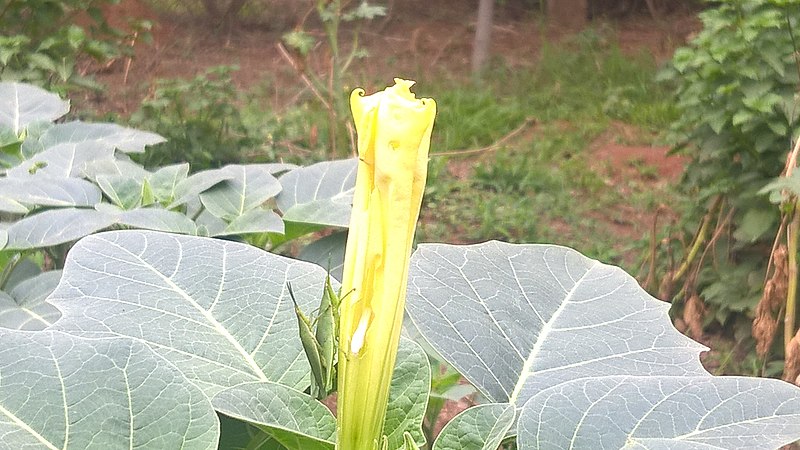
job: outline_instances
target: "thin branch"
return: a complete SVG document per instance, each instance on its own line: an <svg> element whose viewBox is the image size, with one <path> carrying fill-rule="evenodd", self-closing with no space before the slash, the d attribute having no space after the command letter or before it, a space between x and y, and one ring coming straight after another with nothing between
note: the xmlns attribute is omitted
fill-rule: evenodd
<svg viewBox="0 0 800 450"><path fill-rule="evenodd" d="M461 156L498 150L508 141L523 131L529 126L538 122L535 118L530 117L525 119L521 125L492 144L488 146L474 149L457 150L432 153L431 156Z"/></svg>
<svg viewBox="0 0 800 450"><path fill-rule="evenodd" d="M302 71L299 65L292 57L281 43L276 43L277 47L284 58L289 62L292 67L320 101L329 111L333 110L332 106L329 103L321 94L316 87L308 77L304 71Z"/></svg>

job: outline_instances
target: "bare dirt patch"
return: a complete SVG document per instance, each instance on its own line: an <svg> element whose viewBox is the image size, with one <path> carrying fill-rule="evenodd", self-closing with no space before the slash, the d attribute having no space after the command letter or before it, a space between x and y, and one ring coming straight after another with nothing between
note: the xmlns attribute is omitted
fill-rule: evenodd
<svg viewBox="0 0 800 450"><path fill-rule="evenodd" d="M305 86L276 48L283 35L297 25L307 11L307 3L294 0L270 0L271 7L260 17L245 17L231 29L214 28L199 10L192 16L156 11L146 0L123 0L105 13L112 24L125 28L129 17L153 21L153 42L149 46L140 39L135 43L135 57L126 69L127 60L123 58L97 73L98 80L110 88L103 95L84 100L100 111L127 114L135 109L155 79L174 77L190 78L215 65L237 65L241 68L234 77L239 88L247 89L266 84L271 91L274 108L290 103ZM367 84L366 89L383 87L369 85L374 79L386 84L395 75L420 80L441 76L468 78L476 9L473 2L442 0L405 0L386 2L391 6L386 17L376 21L363 30L360 44L372 55L363 63L353 67L352 73ZM536 64L538 52L545 42L555 43L570 37L574 33L543 25L540 15L522 2L509 1L497 7L492 36L491 57L511 67L530 67ZM613 31L623 49L632 53L646 51L663 61L698 27L692 12L684 11L655 21L647 16L637 16L615 21L595 21L591 27ZM310 62L313 70L323 74L328 70L326 53L322 51ZM325 37L320 24L308 20L304 27L321 40ZM347 24L341 34L347 36Z"/></svg>

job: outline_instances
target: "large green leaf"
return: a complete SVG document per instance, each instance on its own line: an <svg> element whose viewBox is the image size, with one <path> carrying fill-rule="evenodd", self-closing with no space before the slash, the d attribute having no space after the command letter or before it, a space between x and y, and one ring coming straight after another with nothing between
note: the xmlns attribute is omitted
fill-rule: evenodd
<svg viewBox="0 0 800 450"><path fill-rule="evenodd" d="M282 176L280 180L283 189L276 199L277 205L283 214L284 220L288 221L328 226L347 227L349 223L357 165L357 159L323 162L293 170Z"/></svg>
<svg viewBox="0 0 800 450"><path fill-rule="evenodd" d="M74 143L60 143L32 156L6 172L9 177L28 178L35 176L62 177L80 177L84 170L85 166L98 160L114 159L114 148L98 146L81 146Z"/></svg>
<svg viewBox="0 0 800 450"><path fill-rule="evenodd" d="M51 325L60 317L60 312L51 304L45 301L58 284L61 276L61 271L47 271L39 274L18 283L8 293L0 291L0 327L10 329L36 331L42 330Z"/></svg>
<svg viewBox="0 0 800 450"><path fill-rule="evenodd" d="M298 388L307 386L309 369L298 336L297 324L286 284L291 283L302 309L311 310L317 306L323 289L326 272L317 266L268 253L248 245L212 239L142 231L114 231L90 236L78 242L71 250L65 265L61 284L48 300L62 312L62 318L53 326L60 330L85 337L128 336L146 343L178 368L209 395L245 382L270 381Z"/></svg>
<svg viewBox="0 0 800 450"><path fill-rule="evenodd" d="M11 224L6 230L8 237L6 249L20 250L52 246L73 241L111 226L115 223L115 218L107 213L93 209L71 208L62 208L43 211L26 217Z"/></svg>
<svg viewBox="0 0 800 450"><path fill-rule="evenodd" d="M701 367L698 355L705 347L681 335L671 324L667 312L670 306L651 297L619 268L601 264L567 248L547 245L517 245L491 242L472 246L421 245L412 258L409 283L408 312L415 325L433 348L477 387L491 402L512 404L519 412L520 448L565 448L563 441L556 441L549 436L578 436L583 444L572 448L619 448L618 443L637 439L642 430L637 419L616 418L613 407L601 407L602 400L618 401L620 415L630 414L646 421L651 407L659 406L670 412L653 416L684 431L692 423L700 429L718 422L698 423L696 417L729 417L724 425L729 441L751 442L747 436L771 436L763 448L773 448L800 438L800 389L778 380L713 377ZM667 448L686 448L669 427L651 426L643 436ZM679 386L703 385L688 396L674 396ZM575 408L568 415L552 395ZM605 392L592 397L595 403L583 399L591 389ZM615 386L629 386L640 394L627 395ZM602 440L582 440L592 434Z"/></svg>
<svg viewBox="0 0 800 450"><path fill-rule="evenodd" d="M126 211L120 211L116 216L116 223L130 227L150 230L193 235L197 234L197 228L194 222L190 218L183 214L175 211L166 210L159 207L144 207Z"/></svg>
<svg viewBox="0 0 800 450"><path fill-rule="evenodd" d="M116 153L114 158L104 158L90 161L84 164L77 176L83 177L92 180L96 182L99 176L124 176L129 177L141 182L151 174L140 165L132 161L124 154Z"/></svg>
<svg viewBox="0 0 800 450"><path fill-rule="evenodd" d="M37 177L34 179L0 178L0 211L9 212L20 212L4 206L10 204L15 204L33 207L37 206L58 207L76 206L93 207L101 201L101 191L93 184L84 180L75 178L57 178Z"/></svg>
<svg viewBox="0 0 800 450"><path fill-rule="evenodd" d="M500 444L513 424L515 416L513 405L506 403L499 404L489 403L468 408L460 413L447 423L438 436L432 450L459 450L464 449L487 450L497 450Z"/></svg>
<svg viewBox="0 0 800 450"><path fill-rule="evenodd" d="M328 409L324 405L307 394L276 383L263 382L241 384L225 390L214 396L213 403L218 411L231 417L252 423L272 436L285 447L291 450L333 450L336 430L336 420Z"/></svg>
<svg viewBox="0 0 800 450"><path fill-rule="evenodd" d="M798 439L800 423L800 394L798 389L778 380L738 377L642 377L612 376L576 380L553 387L535 395L523 408L519 420L518 443L521 450L558 448L705 449L775 449Z"/></svg>
<svg viewBox="0 0 800 450"><path fill-rule="evenodd" d="M229 221L243 215L248 211L260 206L280 192L281 186L277 179L273 176L268 166L254 165L230 165L218 170L223 174L227 174L229 178L200 194L201 201L207 210L216 216Z"/></svg>
<svg viewBox="0 0 800 450"><path fill-rule="evenodd" d="M56 95L35 86L18 83L0 82L0 126L9 128L16 136L31 123L42 121L54 121L69 112L69 102L62 100Z"/></svg>
<svg viewBox="0 0 800 450"><path fill-rule="evenodd" d="M427 355L421 347L409 339L401 338L394 370L391 381L386 418L384 424L384 433L388 436L388 449L402 449L404 442L404 434L409 433L416 443L421 445L425 441L422 426L431 385L431 369Z"/></svg>
<svg viewBox="0 0 800 450"><path fill-rule="evenodd" d="M84 153L105 150L111 151L118 150L124 153L139 153L144 152L146 146L153 145L166 141L163 137L157 134L125 127L111 123L90 123L78 121L55 124L48 129L36 140L26 140L22 148L24 156L29 157L57 146L64 148L74 148L76 153Z"/></svg>
<svg viewBox="0 0 800 450"><path fill-rule="evenodd" d="M216 449L219 431L218 420L209 400L197 387L187 382L180 372L145 345L132 339L85 339L53 331L25 332L0 329L0 423L1 447L8 449L99 449L137 448L159 450L176 448L189 449Z"/></svg>

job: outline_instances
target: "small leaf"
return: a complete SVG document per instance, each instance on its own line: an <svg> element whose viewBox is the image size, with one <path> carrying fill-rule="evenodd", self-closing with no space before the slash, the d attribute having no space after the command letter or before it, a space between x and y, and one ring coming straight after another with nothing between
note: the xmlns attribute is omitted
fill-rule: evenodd
<svg viewBox="0 0 800 450"><path fill-rule="evenodd" d="M41 206L54 207L63 207L74 206L93 207L101 201L101 194L97 187L91 183L81 179L74 178L55 178L37 177L33 179L0 178L0 210L19 213L19 210L14 211L14 205L18 205L27 210L24 205L35 207Z"/></svg>
<svg viewBox="0 0 800 450"><path fill-rule="evenodd" d="M169 203L174 200L177 185L187 177L189 170L189 163L178 164L162 167L152 174L149 179L155 198L160 202Z"/></svg>
<svg viewBox="0 0 800 450"><path fill-rule="evenodd" d="M111 160L114 156L114 148L95 146L82 146L72 143L63 143L54 145L24 161L6 172L8 177L29 178L36 176L45 176L58 178L81 177L86 165L95 161L106 159Z"/></svg>
<svg viewBox="0 0 800 450"><path fill-rule="evenodd" d="M54 323L61 315L57 308L44 300L56 288L61 276L61 271L49 271L36 275L17 284L8 294L0 291L0 327L11 329L33 331L43 330Z"/></svg>
<svg viewBox="0 0 800 450"><path fill-rule="evenodd" d="M422 424L427 406L430 389L431 372L428 357L419 345L408 339L402 337L391 381L387 411L384 428L390 449L404 448L404 435L408 434L415 442L424 443L425 439L422 429Z"/></svg>
<svg viewBox="0 0 800 450"><path fill-rule="evenodd" d="M214 396L213 403L216 410L228 416L251 423L271 435L289 450L334 450L336 422L332 414L323 404L306 394L276 383L260 382L258 383L245 383L222 391Z"/></svg>
<svg viewBox="0 0 800 450"><path fill-rule="evenodd" d="M146 207L125 211L120 211L116 217L116 222L120 224L136 228L158 231L194 235L197 233L197 228L194 222L190 218L183 214L175 211L166 210L159 207Z"/></svg>
<svg viewBox="0 0 800 450"><path fill-rule="evenodd" d="M200 194L200 199L207 210L216 216L226 220L232 220L261 205L279 193L281 189L281 185L268 168L257 165L230 165L218 170L223 174L228 175L227 179Z"/></svg>
<svg viewBox="0 0 800 450"><path fill-rule="evenodd" d="M282 234L284 230L284 224L280 217L273 211L262 209L252 209L235 219L222 230L211 232L212 236L220 236L239 235L255 233L277 233Z"/></svg>
<svg viewBox="0 0 800 450"><path fill-rule="evenodd" d="M463 411L450 420L441 431L433 446L433 450L460 450L464 449L487 450L496 450L513 424L515 416L515 410L512 405L505 403L490 403L471 407Z"/></svg>
<svg viewBox="0 0 800 450"><path fill-rule="evenodd" d="M111 202L123 209L127 210L135 208L141 204L142 196L142 183L135 179L124 175L102 175L97 177L97 183Z"/></svg>
<svg viewBox="0 0 800 450"><path fill-rule="evenodd" d="M224 181L233 179L234 174L222 171L218 169L198 172L178 182L174 190L174 195L175 199L168 208L171 209L189 202L198 198L201 193Z"/></svg>
<svg viewBox="0 0 800 450"><path fill-rule="evenodd" d="M27 158L58 145L69 145L75 148L78 153L85 152L109 151L113 153L116 149L124 153L143 153L146 146L153 145L166 141L163 137L157 134L125 127L111 123L90 123L78 121L55 124L42 134L35 143L23 146L23 152Z"/></svg>
<svg viewBox="0 0 800 450"><path fill-rule="evenodd" d="M129 159L126 155L117 153L113 158L105 158L92 160L85 163L77 176L79 176L96 181L98 176L104 175L125 176L141 182L150 175L143 167Z"/></svg>
<svg viewBox="0 0 800 450"><path fill-rule="evenodd" d="M283 214L284 220L300 223L342 227L348 227L352 204L352 196L355 180L357 165L357 159L324 162L293 170L279 178L283 189L276 199L279 208Z"/></svg>

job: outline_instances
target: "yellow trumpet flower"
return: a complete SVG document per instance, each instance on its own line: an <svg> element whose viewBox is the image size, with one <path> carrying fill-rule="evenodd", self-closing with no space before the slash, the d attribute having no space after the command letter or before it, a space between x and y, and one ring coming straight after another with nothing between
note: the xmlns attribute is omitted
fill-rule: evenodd
<svg viewBox="0 0 800 450"><path fill-rule="evenodd" d="M410 89L414 81L395 79L395 85L365 97L363 89L356 89L351 95L350 103L358 136L358 151L359 161L349 233L346 248L342 286L343 299L341 304L338 379L337 450L376 450L382 438L390 383L400 337L411 248L426 180L430 138L436 111L436 103L431 99L417 99Z"/></svg>

